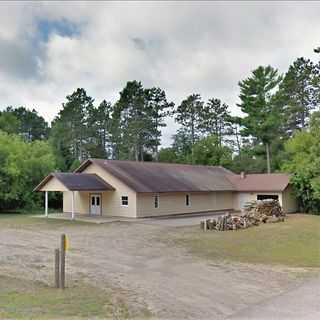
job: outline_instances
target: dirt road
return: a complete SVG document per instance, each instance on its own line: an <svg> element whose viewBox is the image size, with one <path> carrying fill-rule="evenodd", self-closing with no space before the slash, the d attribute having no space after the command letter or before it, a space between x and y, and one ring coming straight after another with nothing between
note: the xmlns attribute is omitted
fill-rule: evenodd
<svg viewBox="0 0 320 320"><path fill-rule="evenodd" d="M143 304L147 305L157 318L186 319L222 319L250 306L287 290L296 282L295 277L285 270L249 265L206 261L189 255L186 251L170 243L170 233L174 229L164 226L133 223L117 223L102 225L71 225L67 223L60 225L52 225L48 223L36 223L27 225L0 227L0 273L16 274L22 277L52 283L53 251L58 245L60 233L66 233L70 239L71 248L67 255L67 271L68 279L90 281L103 288L113 289L114 293L127 301L132 308ZM183 232L180 227L173 232ZM168 241L161 241L165 236Z"/></svg>

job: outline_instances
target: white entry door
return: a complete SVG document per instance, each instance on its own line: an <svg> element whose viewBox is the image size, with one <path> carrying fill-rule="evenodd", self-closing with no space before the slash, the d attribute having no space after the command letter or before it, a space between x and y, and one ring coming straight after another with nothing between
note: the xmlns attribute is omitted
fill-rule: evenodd
<svg viewBox="0 0 320 320"><path fill-rule="evenodd" d="M91 194L90 197L90 214L93 215L101 215L101 195L99 194Z"/></svg>

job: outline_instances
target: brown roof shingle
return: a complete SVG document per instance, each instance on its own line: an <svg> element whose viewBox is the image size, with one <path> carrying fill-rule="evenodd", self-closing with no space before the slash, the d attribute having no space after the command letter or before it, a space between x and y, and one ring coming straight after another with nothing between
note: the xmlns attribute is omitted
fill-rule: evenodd
<svg viewBox="0 0 320 320"><path fill-rule="evenodd" d="M207 166L149 162L123 161L115 160L89 159L82 164L75 172L80 172L91 163L95 163L111 174L116 177L137 192L144 193L155 192L159 193L166 192L198 192L221 191L234 191L232 183L227 179L226 175L231 175L232 172L220 166Z"/></svg>
<svg viewBox="0 0 320 320"><path fill-rule="evenodd" d="M39 191L48 181L54 177L58 179L65 187L71 191L102 191L115 190L114 187L109 184L95 174L73 173L68 173L56 172L52 173L40 182L40 184L33 191Z"/></svg>
<svg viewBox="0 0 320 320"><path fill-rule="evenodd" d="M256 191L262 192L262 191L266 192L270 192L283 191L287 187L290 182L290 176L286 174L248 174L243 178L239 175L227 175L227 177L234 186L236 191L249 192L258 192Z"/></svg>

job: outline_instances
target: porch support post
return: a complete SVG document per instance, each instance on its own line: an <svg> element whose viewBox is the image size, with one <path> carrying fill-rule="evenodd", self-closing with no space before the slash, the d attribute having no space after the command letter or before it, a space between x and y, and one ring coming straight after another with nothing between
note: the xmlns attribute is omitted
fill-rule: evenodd
<svg viewBox="0 0 320 320"><path fill-rule="evenodd" d="M73 221L74 219L74 191L72 191L72 205L71 203L72 207L71 205L72 211L71 213L72 213L71 217Z"/></svg>
<svg viewBox="0 0 320 320"><path fill-rule="evenodd" d="M48 217L48 191L45 191L45 216Z"/></svg>

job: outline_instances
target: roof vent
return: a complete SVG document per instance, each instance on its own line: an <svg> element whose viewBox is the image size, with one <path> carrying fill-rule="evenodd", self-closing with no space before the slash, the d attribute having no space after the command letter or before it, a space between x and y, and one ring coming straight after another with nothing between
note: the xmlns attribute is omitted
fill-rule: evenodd
<svg viewBox="0 0 320 320"><path fill-rule="evenodd" d="M245 179L246 178L246 174L243 170L240 174L241 179Z"/></svg>

